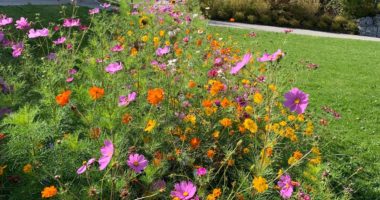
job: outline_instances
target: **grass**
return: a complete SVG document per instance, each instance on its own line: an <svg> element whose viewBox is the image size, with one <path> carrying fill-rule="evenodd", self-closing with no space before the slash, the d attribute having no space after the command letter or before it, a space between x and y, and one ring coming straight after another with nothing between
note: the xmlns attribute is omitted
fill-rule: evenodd
<svg viewBox="0 0 380 200"><path fill-rule="evenodd" d="M337 193L353 190L354 199L376 199L380 194L380 173L379 169L380 151L380 85L379 81L380 71L379 42L338 39L296 35L292 34L288 35L281 33L257 32L257 38L250 38L246 36L250 31L245 30L214 27L210 27L212 31L227 39L227 36L232 36L243 49L249 49L254 52L267 50L272 53L279 48L283 49L287 54L283 62L289 64L285 66L294 66L290 69L294 74L294 84L311 94L310 109L315 111L321 117L329 119L329 126L325 129L319 131L323 141L325 158L331 171L330 176L331 184ZM328 114L322 111L321 107L326 105L341 113L341 119L336 120L332 117L327 117ZM320 65L317 70L306 70L305 64L300 64L305 60Z"/></svg>
<svg viewBox="0 0 380 200"><path fill-rule="evenodd" d="M380 85L379 81L380 71L379 43L373 42L292 35L286 35L282 33L257 32L257 38L250 38L246 36L250 31L246 30L210 27L213 32L218 33L226 40L230 36L246 49L256 52L262 52L266 50L272 52L279 48L283 49L287 54L283 62L287 63L294 75L292 82L300 88L311 95L310 109L319 114L319 117L329 119L329 126L319 131L323 141L324 157L330 171L328 178L332 187L340 195L344 189L352 188L354 199L376 199L380 194L380 164L376 163L380 160L379 152L380 152L379 115L380 111ZM61 18L61 7L55 6L20 6L0 7L0 13L4 13L15 18L25 16L34 21L35 12L40 13L39 17L44 23ZM335 120L320 109L324 104L339 112L343 117L339 120ZM318 64L319 68L315 70L306 70L305 64L299 63L305 60ZM88 9L81 8L79 14L85 15ZM65 16L71 16L70 7Z"/></svg>

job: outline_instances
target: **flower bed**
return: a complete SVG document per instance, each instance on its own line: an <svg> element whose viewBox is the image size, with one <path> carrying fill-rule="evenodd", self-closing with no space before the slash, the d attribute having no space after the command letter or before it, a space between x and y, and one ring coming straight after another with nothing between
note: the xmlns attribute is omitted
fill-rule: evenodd
<svg viewBox="0 0 380 200"><path fill-rule="evenodd" d="M312 113L308 113L309 95L297 88L292 88L275 73L281 66L281 59L287 56L282 50L271 53L257 54L252 49L245 51L234 45L233 41L224 41L208 31L202 16L188 11L184 5L142 4L130 10L130 6L122 3L119 10L114 12L104 10L108 5L89 10L89 24L83 24L83 20L75 16L66 17L59 23L51 22L47 28L25 18L15 20L4 15L0 20L1 56L5 67L1 68L1 106L8 110L2 113L0 146L2 154L0 161L1 187L7 197L18 199L32 198L89 199L236 199L323 198L325 188L320 179L322 157L314 131Z"/></svg>

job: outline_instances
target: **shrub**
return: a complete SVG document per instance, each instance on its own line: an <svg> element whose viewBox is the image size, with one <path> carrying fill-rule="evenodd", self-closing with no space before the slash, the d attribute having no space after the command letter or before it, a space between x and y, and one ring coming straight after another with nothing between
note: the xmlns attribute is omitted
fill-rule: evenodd
<svg viewBox="0 0 380 200"><path fill-rule="evenodd" d="M244 12L236 12L234 16L235 20L241 22L245 21L245 16Z"/></svg>
<svg viewBox="0 0 380 200"><path fill-rule="evenodd" d="M346 14L355 18L357 18L374 15L376 12L376 2L373 0L344 0L344 11Z"/></svg>
<svg viewBox="0 0 380 200"><path fill-rule="evenodd" d="M293 27L300 27L300 21L296 19L291 19L289 22L289 24Z"/></svg>
<svg viewBox="0 0 380 200"><path fill-rule="evenodd" d="M264 24L271 24L272 23L272 19L270 15L264 14L266 15L263 15L259 16L260 21Z"/></svg>
<svg viewBox="0 0 380 200"><path fill-rule="evenodd" d="M342 16L336 16L333 20L332 24L331 26L334 31L338 31L343 32L341 31L345 30L345 27L347 23L348 22L346 18Z"/></svg>
<svg viewBox="0 0 380 200"><path fill-rule="evenodd" d="M248 15L247 19L249 23L251 23L252 24L257 22L258 20L258 18L254 15Z"/></svg>
<svg viewBox="0 0 380 200"><path fill-rule="evenodd" d="M250 5L251 5L251 10L255 13L259 15L261 15L268 14L271 10L271 5L269 1L267 0L250 0L252 1L247 4Z"/></svg>
<svg viewBox="0 0 380 200"><path fill-rule="evenodd" d="M285 17L281 16L277 18L276 23L280 25L280 26L284 26L289 24L289 22Z"/></svg>
<svg viewBox="0 0 380 200"><path fill-rule="evenodd" d="M319 10L321 5L319 0L291 0L290 3L290 8L294 14L298 19L309 19L313 18L317 14Z"/></svg>

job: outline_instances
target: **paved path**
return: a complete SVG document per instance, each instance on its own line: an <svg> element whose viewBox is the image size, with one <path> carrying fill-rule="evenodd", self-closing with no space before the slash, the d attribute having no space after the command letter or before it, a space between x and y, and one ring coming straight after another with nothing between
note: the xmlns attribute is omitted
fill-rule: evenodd
<svg viewBox="0 0 380 200"><path fill-rule="evenodd" d="M9 6L14 5L12 6L19 5L26 5L30 4L35 5L53 5L70 4L71 2L71 0L0 0L0 6ZM94 8L92 7L99 7L99 3L95 0L77 0L77 5L82 6Z"/></svg>
<svg viewBox="0 0 380 200"><path fill-rule="evenodd" d="M290 29L294 31L290 34L309 35L309 36L328 37L333 38L352 39L361 40L372 41L376 41L380 42L380 38L362 36L345 34L332 33L317 31L308 30L300 29ZM232 22L224 22L220 21L210 20L208 24L212 26L229 27L234 28L251 29L264 31L273 32L284 32L284 30L289 28L279 27L277 27L261 25L255 25L247 24Z"/></svg>

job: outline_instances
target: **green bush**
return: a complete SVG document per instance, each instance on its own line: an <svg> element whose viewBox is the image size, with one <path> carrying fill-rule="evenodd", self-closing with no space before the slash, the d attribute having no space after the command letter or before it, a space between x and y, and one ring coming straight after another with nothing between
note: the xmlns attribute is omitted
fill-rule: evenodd
<svg viewBox="0 0 380 200"><path fill-rule="evenodd" d="M244 12L236 12L234 15L235 20L241 22L243 22L245 20L245 16Z"/></svg>
<svg viewBox="0 0 380 200"><path fill-rule="evenodd" d="M333 20L332 24L331 26L332 30L336 31L340 31L345 30L345 27L348 21L347 20L344 16L336 16Z"/></svg>
<svg viewBox="0 0 380 200"><path fill-rule="evenodd" d="M258 18L254 15L248 15L247 19L249 23L253 23L252 24L257 22L258 20Z"/></svg>
<svg viewBox="0 0 380 200"><path fill-rule="evenodd" d="M351 17L357 18L374 15L376 12L376 4L374 0L344 0L344 12L349 16L353 16Z"/></svg>

